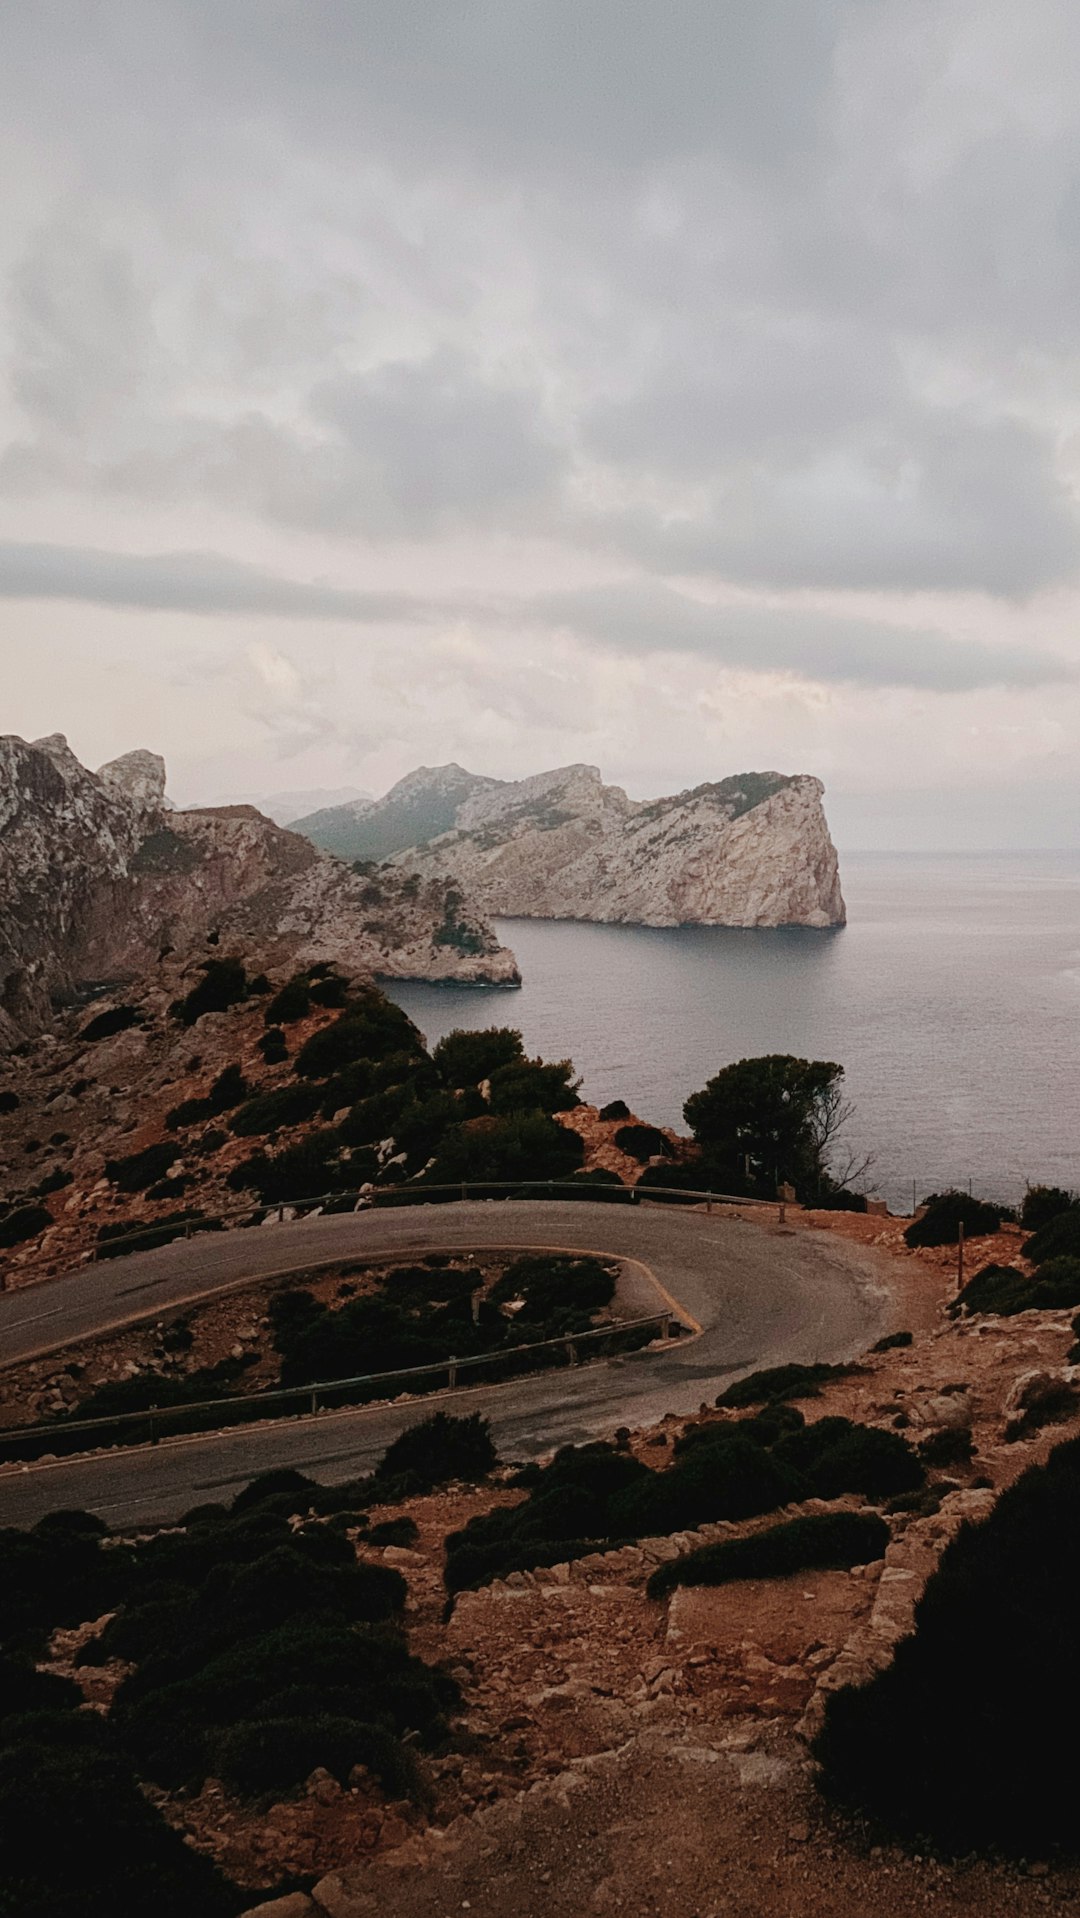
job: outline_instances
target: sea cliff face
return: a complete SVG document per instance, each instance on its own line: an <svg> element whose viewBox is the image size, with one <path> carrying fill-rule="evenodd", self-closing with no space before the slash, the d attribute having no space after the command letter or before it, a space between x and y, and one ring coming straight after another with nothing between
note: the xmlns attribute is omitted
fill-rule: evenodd
<svg viewBox="0 0 1080 1918"><path fill-rule="evenodd" d="M70 997L86 984L133 978L156 965L164 952L183 953L208 944L236 947L260 964L329 960L379 976L517 984L517 963L452 883L438 874L416 875L403 869L361 874L245 805L177 813L165 805L165 764L157 755L135 751L91 774L58 735L31 744L12 736L0 738L0 1045L14 1043L47 1025L54 1000Z"/></svg>
<svg viewBox="0 0 1080 1918"><path fill-rule="evenodd" d="M453 830L396 854L394 861L429 876L454 877L480 909L491 914L666 926L688 924L760 927L799 925L822 928L845 923L836 852L824 816L822 783L814 777L772 773L740 775L651 802L632 802L621 788L604 785L596 768L579 765L473 792L460 805Z"/></svg>

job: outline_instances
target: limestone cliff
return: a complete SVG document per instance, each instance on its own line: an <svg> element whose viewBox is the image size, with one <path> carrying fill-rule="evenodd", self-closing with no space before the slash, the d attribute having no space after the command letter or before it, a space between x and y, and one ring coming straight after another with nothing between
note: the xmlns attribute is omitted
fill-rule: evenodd
<svg viewBox="0 0 1080 1918"><path fill-rule="evenodd" d="M393 863L460 882L466 895L488 914L660 925L707 924L737 927L836 926L846 919L836 856L824 814L821 782L807 775L743 774L650 802L632 802L621 788L604 784L596 767L574 765L515 782L473 781L456 805L452 829L394 853ZM376 830L384 837L394 814L382 801ZM408 797L412 812L423 810L414 773ZM354 813L354 830L360 833L373 808Z"/></svg>
<svg viewBox="0 0 1080 1918"><path fill-rule="evenodd" d="M132 752L91 774L58 735L30 744L15 737L0 738L0 1044L11 1044L47 1024L52 1004L89 983L130 978L155 965L164 951L181 952L213 942L238 947L259 963L329 959L374 975L518 984L516 962L447 878L398 870L361 874L246 806L178 812L165 808L165 765L155 754Z"/></svg>

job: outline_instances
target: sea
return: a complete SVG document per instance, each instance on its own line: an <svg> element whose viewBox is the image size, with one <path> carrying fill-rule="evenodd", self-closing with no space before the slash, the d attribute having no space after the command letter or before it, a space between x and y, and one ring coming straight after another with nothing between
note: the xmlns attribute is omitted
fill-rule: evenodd
<svg viewBox="0 0 1080 1918"><path fill-rule="evenodd" d="M433 1044L452 1027L517 1026L531 1054L575 1061L583 1097L596 1105L621 1097L641 1119L682 1129L683 1101L726 1063L771 1052L840 1062L850 1111L844 1149L872 1161L858 1186L906 1213L925 1193L955 1186L1014 1204L1030 1182L1080 1188L1080 851L951 854L850 852L840 858L849 923L840 929L649 928L514 919L496 921L499 937L515 951L525 981L520 990L394 982L387 988Z"/></svg>

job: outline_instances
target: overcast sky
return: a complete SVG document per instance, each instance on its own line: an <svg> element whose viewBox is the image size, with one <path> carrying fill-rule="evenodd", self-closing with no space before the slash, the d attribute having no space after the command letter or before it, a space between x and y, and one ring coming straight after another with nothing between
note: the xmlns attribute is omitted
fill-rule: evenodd
<svg viewBox="0 0 1080 1918"><path fill-rule="evenodd" d="M342 787L380 790L417 764L452 760L504 777L584 759L641 798L749 768L817 772L843 846L1080 844L1080 10L1073 0L429 0L10 0L0 15L0 584L2 731L63 732L91 765L140 744L165 752L178 801Z"/></svg>

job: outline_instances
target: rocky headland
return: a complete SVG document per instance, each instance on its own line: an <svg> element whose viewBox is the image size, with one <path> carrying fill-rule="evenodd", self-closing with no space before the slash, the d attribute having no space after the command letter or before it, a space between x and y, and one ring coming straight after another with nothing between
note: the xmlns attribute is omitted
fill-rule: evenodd
<svg viewBox="0 0 1080 1918"><path fill-rule="evenodd" d="M451 765L417 769L376 803L331 809L296 823L319 844L356 858L378 858L434 878L457 881L480 910L499 915L653 925L707 924L737 927L838 926L846 919L836 854L822 807L823 784L813 776L747 772L649 802L632 801L620 787L605 785L597 768L578 764L512 782L481 778Z"/></svg>
<svg viewBox="0 0 1080 1918"><path fill-rule="evenodd" d="M48 1025L55 1002L69 1000L89 985L125 981L153 971L165 955L236 945L250 961L269 966L338 960L356 974L518 984L516 961L453 885L437 873L417 874L400 866L376 874L358 871L246 805L176 811L165 802L165 762L153 753L136 750L90 773L59 734L31 743L10 735L0 739L0 1045L17 1043Z"/></svg>

